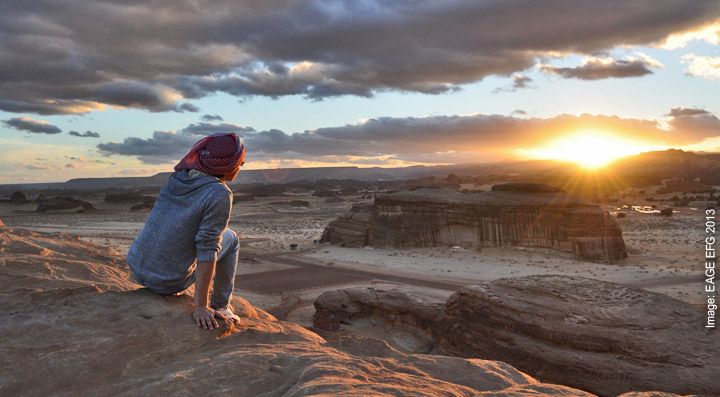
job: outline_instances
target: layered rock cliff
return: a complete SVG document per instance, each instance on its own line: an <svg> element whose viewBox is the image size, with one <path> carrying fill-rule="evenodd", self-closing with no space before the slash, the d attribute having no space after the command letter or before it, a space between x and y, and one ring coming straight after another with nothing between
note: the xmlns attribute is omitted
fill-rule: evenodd
<svg viewBox="0 0 720 397"><path fill-rule="evenodd" d="M456 191L439 188L423 188L378 196L372 204L358 205L328 225L323 234L322 241L352 247L372 246L382 248L401 248L434 246L452 244L486 246L522 246L545 247L573 253L587 260L613 262L627 257L621 229L611 216L597 205L548 186L524 184L507 184L494 187L493 191L476 194L463 194Z"/></svg>
<svg viewBox="0 0 720 397"><path fill-rule="evenodd" d="M558 382L602 395L613 396L626 392L656 390L681 394L720 395L716 374L720 373L720 334L704 327L704 313L692 305L663 295L618 284L584 278L552 275L503 279L463 288L451 296L444 305L430 304L401 293L357 288L323 293L315 302L316 309L331 312L341 320L351 322L369 318L388 327L411 332L435 353L449 354L461 357L490 359L504 361L546 382Z"/></svg>
<svg viewBox="0 0 720 397"><path fill-rule="evenodd" d="M400 353L379 340L359 337L344 338L332 343L295 324L278 320L237 296L231 304L242 317L237 325L222 323L220 329L207 331L197 327L191 319L192 299L190 295L162 297L132 283L123 257L110 249L80 241L77 237L60 234L43 234L3 227L0 233L0 396L168 395L306 396L310 395L359 396L470 396L481 395L504 396L530 395L585 396L590 394L567 387L542 383L502 362Z"/></svg>

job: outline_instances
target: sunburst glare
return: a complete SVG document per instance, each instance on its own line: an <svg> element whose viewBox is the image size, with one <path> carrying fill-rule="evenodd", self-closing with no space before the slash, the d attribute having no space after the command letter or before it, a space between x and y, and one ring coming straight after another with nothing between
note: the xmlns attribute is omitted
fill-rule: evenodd
<svg viewBox="0 0 720 397"><path fill-rule="evenodd" d="M595 169L605 166L618 158L639 153L653 149L649 146L645 146L625 140L615 135L596 131L582 131L551 141L546 145L537 149L528 151L533 158L562 160L573 162L587 169Z"/></svg>

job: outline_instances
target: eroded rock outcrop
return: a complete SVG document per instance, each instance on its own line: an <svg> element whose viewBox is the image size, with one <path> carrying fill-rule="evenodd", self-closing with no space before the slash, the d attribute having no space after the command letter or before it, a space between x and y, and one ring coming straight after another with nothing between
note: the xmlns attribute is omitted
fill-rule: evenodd
<svg viewBox="0 0 720 397"><path fill-rule="evenodd" d="M21 191L17 191L12 194L10 198L10 202L16 204L24 204L28 202L26 195L22 192Z"/></svg>
<svg viewBox="0 0 720 397"><path fill-rule="evenodd" d="M234 298L232 304L242 318L238 324L221 323L221 328L211 332L198 328L191 320L192 297L188 295L161 297L132 283L122 257L112 250L81 241L75 237L61 234L42 234L3 227L0 231L0 382L0 396L43 395L64 396L87 395L191 395L294 396L319 395L399 395L468 396L488 393L494 396L536 395L585 396L590 394L563 386L542 383L502 362L447 357L404 354L375 339L352 337L329 343L317 335L295 324L278 320L239 297Z"/></svg>
<svg viewBox="0 0 720 397"><path fill-rule="evenodd" d="M92 204L86 201L81 200L70 197L55 197L50 199L39 202L39 204L36 210L38 212L42 212L62 210L78 209L79 208L84 211L85 210L95 210Z"/></svg>
<svg viewBox="0 0 720 397"><path fill-rule="evenodd" d="M467 194L440 188L422 188L380 196L371 204L356 205L347 213L330 223L323 233L322 241L353 247L372 246L382 248L424 247L452 244L490 246L505 246L510 245L544 247L570 252L588 260L613 262L627 257L621 229L612 217L597 205L549 186L529 184L508 184L495 186L491 192Z"/></svg>
<svg viewBox="0 0 720 397"><path fill-rule="evenodd" d="M716 374L720 373L720 333L704 328L704 313L692 305L663 295L612 283L584 278L551 275L503 279L461 289L450 297L443 308L401 294L367 289L352 289L325 293L316 300L316 309L330 311L343 319L351 321L370 317L383 322L388 326L413 331L420 338L427 338L434 347L433 351L468 358L476 357L503 361L547 382L558 382L602 395L617 395L624 392L655 390L683 394L720 395L720 386L716 380Z"/></svg>

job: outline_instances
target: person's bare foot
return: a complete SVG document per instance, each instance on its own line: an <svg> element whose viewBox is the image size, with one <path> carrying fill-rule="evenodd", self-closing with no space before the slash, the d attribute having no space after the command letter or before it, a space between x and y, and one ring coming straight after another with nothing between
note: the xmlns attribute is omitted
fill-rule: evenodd
<svg viewBox="0 0 720 397"><path fill-rule="evenodd" d="M229 319L234 323L236 323L240 321L240 320L239 316L238 316L232 312L231 306L227 306L227 307L220 309L215 309L215 311L223 315L228 319Z"/></svg>

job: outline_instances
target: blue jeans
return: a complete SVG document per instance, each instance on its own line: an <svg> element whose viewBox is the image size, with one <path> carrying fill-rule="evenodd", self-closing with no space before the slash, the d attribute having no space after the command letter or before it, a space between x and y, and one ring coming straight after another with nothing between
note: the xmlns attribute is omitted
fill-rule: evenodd
<svg viewBox="0 0 720 397"><path fill-rule="evenodd" d="M222 235L221 246L220 250L217 255L213 280L213 287L210 300L210 306L216 309L219 309L227 307L231 299L234 286L234 281L237 264L237 259L239 247L239 241L236 233L230 229L225 229ZM192 285L196 281L194 271L188 278L179 283L161 285L157 284L151 284L140 279L132 272L133 277L141 284L147 287L152 291L161 295L172 295L183 291Z"/></svg>

